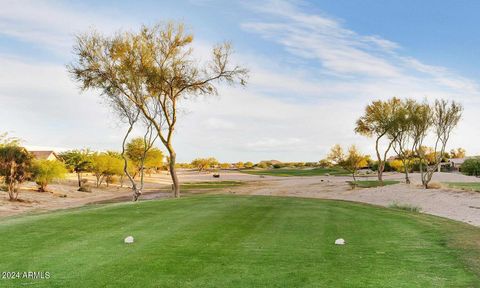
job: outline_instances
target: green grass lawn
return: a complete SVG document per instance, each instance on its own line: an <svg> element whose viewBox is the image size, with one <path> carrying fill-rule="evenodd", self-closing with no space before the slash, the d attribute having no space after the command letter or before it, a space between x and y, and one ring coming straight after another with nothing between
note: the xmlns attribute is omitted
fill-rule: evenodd
<svg viewBox="0 0 480 288"><path fill-rule="evenodd" d="M253 169L245 170L240 170L242 172L254 175L258 175L279 176L283 177L294 176L322 176L327 174L334 175L350 175L347 171L341 168L318 168L308 169L294 168L290 169L286 168L280 168L278 169L269 169L257 170Z"/></svg>
<svg viewBox="0 0 480 288"><path fill-rule="evenodd" d="M422 214L338 201L312 199L251 196L216 195L188 197L180 199L103 205L52 213L3 219L0 224L0 271L49 271L52 277L47 280L0 280L0 287L254 287L476 287L480 285L480 229L472 226ZM132 234L137 242L129 245L123 243L123 238ZM345 246L333 245L335 239L342 237L348 242Z"/></svg>
<svg viewBox="0 0 480 288"><path fill-rule="evenodd" d="M186 182L181 184L181 188L182 190L201 189L219 189L231 187L239 186L244 184L244 182L236 181L207 181L203 182Z"/></svg>
<svg viewBox="0 0 480 288"><path fill-rule="evenodd" d="M352 185L354 182L356 186L356 187L363 188L370 188L382 186L382 184L380 181L376 180L359 180L361 181L357 181L353 182L353 181L348 182ZM391 185L400 183L400 181L392 180L384 180L383 182L383 186Z"/></svg>
<svg viewBox="0 0 480 288"><path fill-rule="evenodd" d="M480 192L480 182L445 182L444 185L445 183L448 187L460 189L470 191Z"/></svg>

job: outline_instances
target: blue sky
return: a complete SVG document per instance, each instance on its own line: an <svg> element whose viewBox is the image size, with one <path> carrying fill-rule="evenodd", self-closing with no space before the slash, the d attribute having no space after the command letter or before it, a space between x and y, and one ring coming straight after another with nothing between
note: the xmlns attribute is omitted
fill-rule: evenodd
<svg viewBox="0 0 480 288"><path fill-rule="evenodd" d="M364 106L374 99L385 99L393 96L432 100L436 98L456 99L465 106L464 119L452 138L450 147L465 147L470 154L480 154L478 120L480 109L479 69L480 21L476 14L480 7L479 1L236 1L191 0L187 1L56 1L3 1L0 12L0 105L8 108L0 116L1 130L22 138L29 147L65 149L88 147L101 150L118 149L124 128L103 104L95 91L80 93L66 72L65 65L73 60L71 52L75 34L94 28L103 33L112 33L118 30L136 30L140 25L169 20L183 21L195 35L195 47L198 57L204 59L214 43L228 40L234 44L236 62L250 69L250 81L246 88L220 86L220 96L186 102L182 107L183 114L175 140L180 161L188 161L195 157L214 156L223 161L256 161L264 159L277 159L289 161L315 161L321 159L333 144L357 144L365 153L372 153L372 141L353 133L354 122L361 114Z"/></svg>

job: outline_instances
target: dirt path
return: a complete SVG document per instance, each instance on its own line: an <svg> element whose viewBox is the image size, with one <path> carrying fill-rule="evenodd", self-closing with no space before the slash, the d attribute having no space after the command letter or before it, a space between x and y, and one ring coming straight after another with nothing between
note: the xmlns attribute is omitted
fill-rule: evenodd
<svg viewBox="0 0 480 288"><path fill-rule="evenodd" d="M352 179L348 177L325 176L305 177L286 177L258 176L235 172L223 172L220 179L213 178L211 174L188 171L182 171L179 178L184 182L213 181L223 181L230 180L247 182L246 185L218 190L214 193L232 193L244 195L262 195L304 197L345 200L387 206L393 203L417 206L425 213L445 217L475 225L480 227L480 193L474 192L468 192L446 188L425 190L419 187L419 175L411 175L412 185L399 184L382 187L352 190L346 182ZM29 212L40 212L77 207L94 203L104 203L126 201L130 201L132 192L127 188L115 187L96 189L91 193L76 192L75 180L59 185L53 185L49 187L56 193L44 193L34 192L34 184L25 185L20 195L25 202L8 202L6 193L0 196L0 217ZM170 181L167 174L148 176L146 182L144 200L169 197L168 189ZM457 174L445 173L436 173L433 182L480 182L480 178L470 177ZM387 174L385 179L393 179L403 181L403 174ZM202 190L197 193L212 192Z"/></svg>

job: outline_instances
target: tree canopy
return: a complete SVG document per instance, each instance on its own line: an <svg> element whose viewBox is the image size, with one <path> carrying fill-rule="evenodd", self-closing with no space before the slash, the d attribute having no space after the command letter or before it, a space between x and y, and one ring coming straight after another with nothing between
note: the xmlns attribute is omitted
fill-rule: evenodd
<svg viewBox="0 0 480 288"><path fill-rule="evenodd" d="M114 101L131 104L155 129L159 138L169 154L169 169L173 183L173 190L175 197L180 197L180 187L175 168L176 153L172 143L173 134L176 127L180 102L193 96L200 95L210 95L218 93L215 84L221 81L231 84L238 83L242 85L246 84L247 70L235 65L231 65L231 45L227 43L220 44L213 47L211 60L207 62L200 61L193 56L192 42L194 38L192 34L186 31L183 24L171 22L164 24L159 24L149 27L144 25L137 33L129 32L117 33L112 36L105 36L95 32L78 35L74 50L77 60L69 66L69 71L80 84L82 89L96 89Z"/></svg>

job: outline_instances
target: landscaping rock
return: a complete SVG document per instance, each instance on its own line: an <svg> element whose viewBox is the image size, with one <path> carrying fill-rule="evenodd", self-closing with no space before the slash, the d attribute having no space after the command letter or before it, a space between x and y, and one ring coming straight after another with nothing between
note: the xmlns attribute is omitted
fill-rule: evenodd
<svg viewBox="0 0 480 288"><path fill-rule="evenodd" d="M134 239L133 236L129 236L125 238L124 241L125 244L129 244L134 243Z"/></svg>

